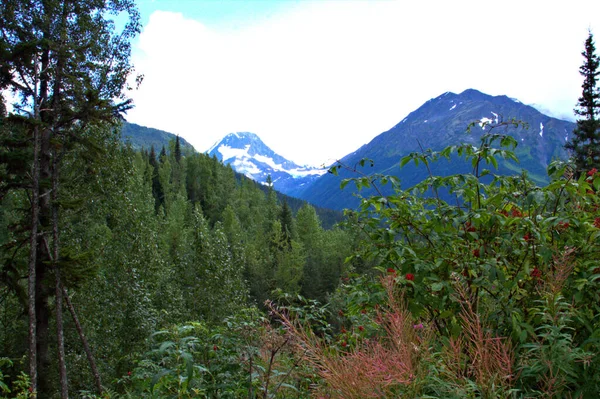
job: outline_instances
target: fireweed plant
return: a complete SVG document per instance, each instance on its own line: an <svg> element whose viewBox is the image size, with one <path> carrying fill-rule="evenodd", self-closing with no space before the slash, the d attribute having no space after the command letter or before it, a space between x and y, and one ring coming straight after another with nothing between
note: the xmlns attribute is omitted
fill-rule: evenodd
<svg viewBox="0 0 600 399"><path fill-rule="evenodd" d="M411 154L401 160L401 167L410 162L424 165L430 176L410 189L402 189L395 176L366 175L355 169L357 176L343 181L342 186L352 182L359 188L373 188L379 195L363 198L358 212L348 211L348 226L362 234L359 248L349 261L372 262L381 276L351 274L331 301L340 307L338 314L342 328L334 351L291 319L285 323L325 382L321 397L344 398L403 396L414 397L567 397L580 398L597 397L600 392L600 245L600 173L592 169L575 180L568 163L554 161L548 167L549 185L539 188L523 173L516 176L500 176L488 168L498 169L498 160L517 161L513 151L518 143L511 136L495 133L500 126L520 125L517 121L487 126L478 147L468 144L449 147L440 152L427 151ZM429 165L442 157L456 159L455 153L472 167L472 173L434 177ZM395 194L382 195L381 185L392 184ZM330 169L335 174L346 166L339 164Z"/></svg>

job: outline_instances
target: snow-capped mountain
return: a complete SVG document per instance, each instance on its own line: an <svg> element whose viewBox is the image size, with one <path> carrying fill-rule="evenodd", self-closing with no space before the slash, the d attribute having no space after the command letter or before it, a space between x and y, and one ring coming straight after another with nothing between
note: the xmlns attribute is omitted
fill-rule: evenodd
<svg viewBox="0 0 600 399"><path fill-rule="evenodd" d="M256 134L248 132L229 133L220 141L214 144L207 152L210 156L215 156L225 164L230 164L233 169L260 183L266 184L268 176L271 176L271 180L275 189L287 195L294 196L299 196L307 185L328 171L325 169L321 169L308 166L300 166L277 154L266 145L262 141Z"/></svg>

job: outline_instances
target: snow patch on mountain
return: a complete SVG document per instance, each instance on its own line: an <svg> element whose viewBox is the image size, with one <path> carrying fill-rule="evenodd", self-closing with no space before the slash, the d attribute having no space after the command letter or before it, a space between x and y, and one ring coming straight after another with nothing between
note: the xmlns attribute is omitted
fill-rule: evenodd
<svg viewBox="0 0 600 399"><path fill-rule="evenodd" d="M494 115L494 124L498 124L499 122L499 115L493 112L490 113L493 115Z"/></svg>
<svg viewBox="0 0 600 399"><path fill-rule="evenodd" d="M227 145L223 145L219 146L217 150L221 154L223 162L225 162L232 158L244 158L249 157L248 152L250 147L250 143L242 149L238 148L233 148Z"/></svg>
<svg viewBox="0 0 600 399"><path fill-rule="evenodd" d="M296 169L291 169L286 172L290 173L295 178L299 177L314 176L320 176L326 173L327 173L328 169L312 169L302 168L298 168Z"/></svg>
<svg viewBox="0 0 600 399"><path fill-rule="evenodd" d="M254 163L250 162L246 159L235 159L231 164L234 169L250 178L252 178L256 175L261 173L261 170Z"/></svg>
<svg viewBox="0 0 600 399"><path fill-rule="evenodd" d="M483 129L485 129L487 125L493 122L493 120L489 118L485 117L482 117L479 122L480 127Z"/></svg>

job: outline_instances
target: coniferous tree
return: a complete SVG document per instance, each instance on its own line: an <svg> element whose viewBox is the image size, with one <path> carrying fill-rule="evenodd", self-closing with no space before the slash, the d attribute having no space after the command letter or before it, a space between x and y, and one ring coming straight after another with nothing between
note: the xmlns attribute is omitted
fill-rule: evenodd
<svg viewBox="0 0 600 399"><path fill-rule="evenodd" d="M152 191L155 201L155 209L157 213L160 208L164 203L164 191L162 185L160 181L159 168L159 163L157 162L155 150L152 145L149 157L149 163L151 168L152 178Z"/></svg>
<svg viewBox="0 0 600 399"><path fill-rule="evenodd" d="M582 94L578 101L577 107L574 112L580 117L577 121L577 126L573 132L573 138L564 146L571 151L575 163L577 176L589 169L594 168L600 169L600 92L597 86L599 71L600 60L597 55L591 31L585 43L585 48L582 54L585 60L580 69L580 74L584 77L584 81L582 85Z"/></svg>
<svg viewBox="0 0 600 399"><path fill-rule="evenodd" d="M171 165L170 176L171 189L174 193L178 193L185 194L185 181L184 177L185 173L184 166L183 162L181 162L181 150L179 142L179 136L176 136L176 140L170 140L169 145L169 153L168 160Z"/></svg>
<svg viewBox="0 0 600 399"><path fill-rule="evenodd" d="M286 200L284 200L281 210L280 216L280 220L282 232L284 238L289 248L291 248L291 242L295 234L295 230L292 212Z"/></svg>
<svg viewBox="0 0 600 399"><path fill-rule="evenodd" d="M175 145L175 149L174 153L175 155L175 159L177 163L180 163L181 159L181 152L180 139L178 134L176 137Z"/></svg>

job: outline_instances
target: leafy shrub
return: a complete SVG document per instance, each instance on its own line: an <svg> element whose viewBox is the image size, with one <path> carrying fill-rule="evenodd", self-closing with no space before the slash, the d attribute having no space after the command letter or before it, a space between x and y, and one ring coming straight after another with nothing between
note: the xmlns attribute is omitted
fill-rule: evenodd
<svg viewBox="0 0 600 399"><path fill-rule="evenodd" d="M10 359L1 357L0 360L0 399L11 398L23 399L34 398L35 396L30 389L30 381L28 375L21 371L11 383L5 380L11 376L4 373L13 367L13 363ZM9 394L11 396L4 396ZM8 385L12 385L12 388Z"/></svg>
<svg viewBox="0 0 600 399"><path fill-rule="evenodd" d="M494 175L486 166L498 167L497 157L516 160L512 151L517 143L512 137L491 132L499 126L489 126L478 147L467 145L454 146L441 151L410 154L401 161L401 166L411 161L429 167L430 162L457 154L472 165L473 173L441 177L431 175L417 186L404 190L394 176L361 176L344 181L343 185L353 182L359 187L373 187L381 193L378 184L393 184L395 195L363 198L358 212L349 212L348 227L363 234L360 248L352 258L375 263L385 281L393 281L412 319L403 316L405 326L418 325L431 332L431 339L414 347L432 354L411 367L406 356L402 362L413 378L393 377L391 382L379 383L375 396L383 397L395 391L430 397L595 397L600 391L598 344L600 326L598 248L600 236L599 199L600 175L595 169L575 180L568 164L554 161L549 167L550 185L538 188L524 173L518 176ZM297 335L318 354L313 362L320 369L333 397L364 397L364 393L345 391L330 377L340 361L349 366L353 358L375 356L375 346L391 342L411 342L411 335L402 329L391 331L377 320L393 320L396 313L381 310L394 307L388 286L375 277L354 275L337 293L344 329L354 331L360 326L364 332L350 353L315 349L323 345L298 329ZM351 379L349 370L346 382L363 386L372 380Z"/></svg>
<svg viewBox="0 0 600 399"><path fill-rule="evenodd" d="M133 397L176 397L237 398L241 397L258 398L284 398L303 397L300 391L308 389L308 379L304 377L298 363L291 354L289 347L290 340L283 330L274 327L255 307L238 312L235 316L227 318L222 326L209 326L203 323L195 322L154 333L151 338L153 348L131 373L122 379L122 383L126 385L129 395Z"/></svg>

